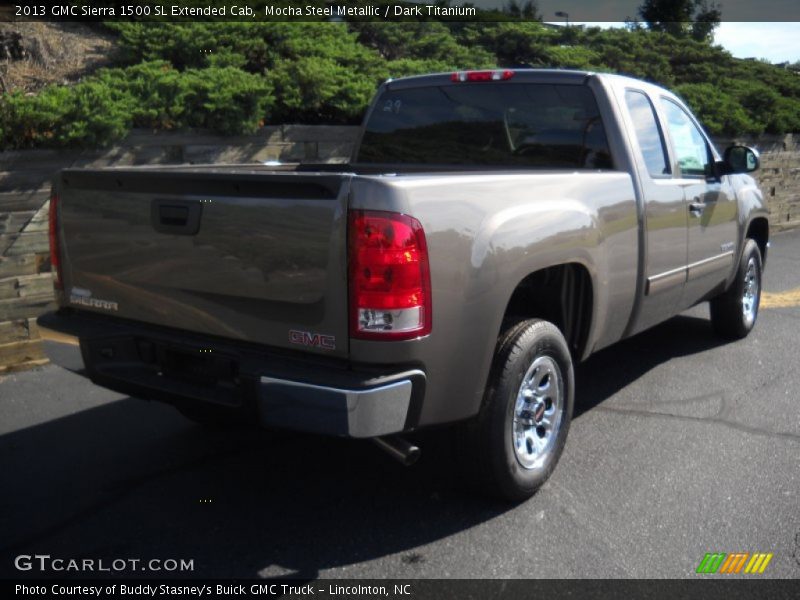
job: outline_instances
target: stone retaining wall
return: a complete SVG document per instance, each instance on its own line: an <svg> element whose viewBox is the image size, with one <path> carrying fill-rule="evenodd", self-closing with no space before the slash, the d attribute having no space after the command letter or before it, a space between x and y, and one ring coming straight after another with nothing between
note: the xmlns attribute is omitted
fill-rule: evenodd
<svg viewBox="0 0 800 600"><path fill-rule="evenodd" d="M759 138L716 139L715 143L720 150L735 142L755 146L761 152L761 167L755 174L769 204L771 232L800 227L800 134L788 134L779 136L763 136Z"/></svg>

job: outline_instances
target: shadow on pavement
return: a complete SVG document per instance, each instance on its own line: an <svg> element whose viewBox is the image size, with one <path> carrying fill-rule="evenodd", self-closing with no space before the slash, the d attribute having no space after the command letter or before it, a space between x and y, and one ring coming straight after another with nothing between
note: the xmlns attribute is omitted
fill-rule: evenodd
<svg viewBox="0 0 800 600"><path fill-rule="evenodd" d="M715 334L708 319L684 315L680 315L635 336L601 351L576 368L576 400L574 418L578 418L622 389L655 367L674 358L696 354L724 345L726 341Z"/></svg>
<svg viewBox="0 0 800 600"><path fill-rule="evenodd" d="M1 576L25 576L11 569L14 555L42 553L67 558L194 558L194 577L314 577L322 570L380 558L390 562L383 571L413 577L415 563L425 563L425 545L499 516L509 508L472 495L461 484L451 467L458 454L448 444L448 436L424 435L423 458L414 469L404 469L367 442L250 430L209 432L184 420L169 407L126 398L0 437L0 476L5 493L0 496ZM703 351L718 344L704 319L680 317L596 356L578 368L578 415L591 409L659 363L677 356Z"/></svg>
<svg viewBox="0 0 800 600"><path fill-rule="evenodd" d="M13 568L13 556L41 553L64 558L169 558L194 559L195 571L182 576L207 577L287 576L312 579L321 570L401 553L396 559L398 568L426 560L419 547L490 519L510 508L464 493L455 477L448 476L447 455L429 446L415 469L403 468L368 442L242 429L211 433L186 421L169 407L127 398L0 437L0 479L5 492L0 499L0 577L42 577L39 573L18 573Z"/></svg>

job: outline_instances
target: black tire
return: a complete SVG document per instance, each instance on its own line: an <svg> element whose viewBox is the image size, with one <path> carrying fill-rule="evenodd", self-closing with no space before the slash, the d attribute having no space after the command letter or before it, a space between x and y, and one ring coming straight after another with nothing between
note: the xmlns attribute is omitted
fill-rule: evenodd
<svg viewBox="0 0 800 600"><path fill-rule="evenodd" d="M735 278L728 290L710 301L710 312L712 325L717 334L727 339L735 340L746 337L753 328L757 319L760 301L762 276L762 259L760 249L754 240L746 239Z"/></svg>
<svg viewBox="0 0 800 600"><path fill-rule="evenodd" d="M546 321L533 319L519 322L506 330L499 340L481 412L476 419L467 425L468 445L474 450L473 465L477 481L490 495L507 500L522 501L533 495L549 477L556 465L565 445L574 405L574 370L568 346L563 336L556 326ZM540 434L547 412L547 393L555 394L555 389L559 395L549 397L553 415L561 413L550 433ZM537 396L533 391L550 389L539 385L523 390L522 384L527 375L526 382L535 383L536 377L543 377L542 383L555 384L551 389ZM534 455L532 444L535 435L540 442L546 439L540 455ZM520 437L520 429L527 429L531 437ZM527 406L521 398L528 393L532 395ZM524 419L515 420L521 413L528 416ZM530 462L534 456L540 456L534 462Z"/></svg>

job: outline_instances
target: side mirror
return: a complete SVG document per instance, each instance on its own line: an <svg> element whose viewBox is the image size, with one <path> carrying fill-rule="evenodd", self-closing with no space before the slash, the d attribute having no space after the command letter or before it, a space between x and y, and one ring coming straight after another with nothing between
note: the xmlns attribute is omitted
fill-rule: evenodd
<svg viewBox="0 0 800 600"><path fill-rule="evenodd" d="M760 160L758 151L750 147L737 145L726 148L724 155L724 170L726 174L749 173L758 169L760 165Z"/></svg>

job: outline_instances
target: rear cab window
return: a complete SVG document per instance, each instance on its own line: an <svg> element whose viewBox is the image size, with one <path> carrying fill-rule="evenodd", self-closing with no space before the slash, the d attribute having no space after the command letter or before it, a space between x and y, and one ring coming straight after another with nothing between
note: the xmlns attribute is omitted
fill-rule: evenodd
<svg viewBox="0 0 800 600"><path fill-rule="evenodd" d="M585 85L522 83L491 84L481 83L457 84L383 90L368 120L356 159L356 163L426 165L467 165L536 168L613 169L613 164L603 123L592 91Z"/></svg>

